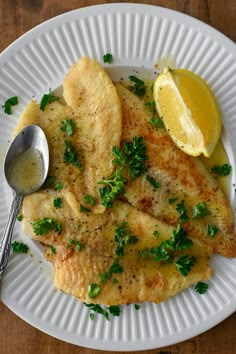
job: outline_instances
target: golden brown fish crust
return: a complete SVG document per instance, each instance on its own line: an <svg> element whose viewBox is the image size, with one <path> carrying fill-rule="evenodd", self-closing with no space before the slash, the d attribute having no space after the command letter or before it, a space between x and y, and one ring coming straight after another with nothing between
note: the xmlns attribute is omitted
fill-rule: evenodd
<svg viewBox="0 0 236 354"><path fill-rule="evenodd" d="M49 248L45 251L45 258L53 262L55 274L55 284L57 288L77 297L82 301L112 305L127 304L133 302L153 301L157 303L167 299L201 280L207 280L211 275L211 269L208 264L209 257L212 253L212 249L207 247L204 249L202 243L196 242L186 251L178 252L178 256L185 254L196 257L197 261L190 272L186 277L181 275L174 264L159 262L142 257L138 252L147 248L156 247L164 240L169 239L173 231L172 227L143 212L137 210L127 203L115 202L113 208L107 210L102 214L82 213L78 212L76 216L73 210L66 202L62 209L57 209L53 207L50 199L43 193L34 194L33 199L26 198L22 212L24 232L32 238L49 245L54 245L56 251L54 255ZM35 236L31 222L46 216L56 221L62 221L63 231L59 236L52 230L45 235ZM124 249L124 256L118 256L115 251L117 244L115 238L116 228L125 222L128 226L130 232L137 237L137 244L127 244ZM112 277L101 283L100 275L108 272L115 260L124 270L120 273L113 273ZM100 294L94 300L88 296L88 286L92 283L98 284L101 288ZM75 246L71 244L70 240L79 242L81 246L80 250ZM153 234L157 229L160 236L156 239ZM57 195L53 193L49 196L53 198ZM114 283L113 279L119 282ZM42 205L40 209L36 207Z"/></svg>
<svg viewBox="0 0 236 354"><path fill-rule="evenodd" d="M159 182L161 187L154 189L146 179L145 175L131 182L127 186L125 196L132 205L174 226L179 221L180 215L176 209L177 205L183 201L190 219L182 224L191 237L202 240L205 244L214 247L214 252L229 257L236 257L236 235L234 231L234 221L232 209L226 197L217 181L198 158L194 158L184 153L176 147L167 133L164 129L154 129L149 122L152 113L145 107L144 102L124 87L118 84L117 88L122 104L123 126L122 140L129 140L135 136L143 136L147 147L148 159L148 169L147 173ZM206 203L207 208L211 214L202 218L194 219L193 214L194 206L202 202ZM208 225L217 227L218 231L213 239L208 236ZM168 201L173 198L178 198L175 202L170 204Z"/></svg>

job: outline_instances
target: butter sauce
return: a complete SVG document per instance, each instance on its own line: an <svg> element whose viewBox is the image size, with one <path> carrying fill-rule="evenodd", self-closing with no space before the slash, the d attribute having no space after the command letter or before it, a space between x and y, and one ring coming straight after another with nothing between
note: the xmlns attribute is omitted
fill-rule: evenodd
<svg viewBox="0 0 236 354"><path fill-rule="evenodd" d="M13 160L10 165L8 173L9 179L11 181L11 185L18 193L23 194L27 194L38 187L41 183L43 176L44 171L43 170L43 159L41 154L37 149L30 148L24 152L17 155Z"/></svg>

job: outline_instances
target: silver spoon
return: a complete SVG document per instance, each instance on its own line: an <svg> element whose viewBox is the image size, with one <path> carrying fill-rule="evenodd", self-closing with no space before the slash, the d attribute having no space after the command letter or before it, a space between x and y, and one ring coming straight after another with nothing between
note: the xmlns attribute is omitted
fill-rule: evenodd
<svg viewBox="0 0 236 354"><path fill-rule="evenodd" d="M23 129L15 138L11 144L5 158L4 165L4 172L6 180L14 192L14 196L10 211L9 217L7 223L4 233L0 241L0 279L7 266L10 250L11 239L14 225L22 203L24 196L31 194L42 186L47 176L49 164L49 151L46 137L42 129L36 125L30 125Z"/></svg>

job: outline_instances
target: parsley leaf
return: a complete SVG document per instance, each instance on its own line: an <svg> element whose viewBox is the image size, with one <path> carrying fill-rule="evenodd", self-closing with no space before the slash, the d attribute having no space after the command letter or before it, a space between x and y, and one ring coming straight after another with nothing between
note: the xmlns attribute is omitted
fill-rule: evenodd
<svg viewBox="0 0 236 354"><path fill-rule="evenodd" d="M57 221L52 220L54 219L44 217L38 220L36 220L30 223L32 224L34 233L38 236L38 235L42 235L46 234L51 230L56 232L60 234L62 231L62 226L61 222Z"/></svg>
<svg viewBox="0 0 236 354"><path fill-rule="evenodd" d="M123 267L119 264L118 260L115 260L109 269L108 272L107 272L100 274L100 279L102 284L104 284L106 280L111 279L113 273L122 273L123 271Z"/></svg>
<svg viewBox="0 0 236 354"><path fill-rule="evenodd" d="M207 208L207 206L205 202L202 202L198 203L198 204L194 206L193 214L193 218L198 219L202 217L204 217L211 214L211 213Z"/></svg>
<svg viewBox="0 0 236 354"><path fill-rule="evenodd" d="M187 255L184 255L180 257L174 262L178 270L183 276L187 276L188 274L191 270L196 261L196 258L193 256L191 257Z"/></svg>
<svg viewBox="0 0 236 354"><path fill-rule="evenodd" d="M40 110L45 111L46 106L50 103L56 101L58 101L60 98L58 96L54 96L53 93L52 93L50 88L49 87L49 92L48 94L44 94L41 99L40 104Z"/></svg>
<svg viewBox="0 0 236 354"><path fill-rule="evenodd" d="M63 199L61 198L55 198L53 201L53 206L57 208L62 208L63 206Z"/></svg>
<svg viewBox="0 0 236 354"><path fill-rule="evenodd" d="M138 238L134 235L132 234L131 229L130 231L126 222L122 222L115 230L115 235L114 239L117 244L118 244L115 250L115 253L119 256L124 256L124 249L126 245L131 244L135 244L138 242Z"/></svg>
<svg viewBox="0 0 236 354"><path fill-rule="evenodd" d="M146 163L147 159L148 159L146 151L146 146L144 140L145 139L141 136L137 137L133 137L132 141L126 141L124 145L124 158L130 173L130 174L133 180L134 179L143 174L147 170Z"/></svg>
<svg viewBox="0 0 236 354"><path fill-rule="evenodd" d="M54 246L52 245L50 245L50 249L53 254L56 254L56 250Z"/></svg>
<svg viewBox="0 0 236 354"><path fill-rule="evenodd" d="M211 171L215 174L219 175L220 176L226 176L230 174L232 169L232 168L229 164L225 163L227 164L220 165L216 165L211 168Z"/></svg>
<svg viewBox="0 0 236 354"><path fill-rule="evenodd" d="M82 245L81 244L78 240L70 239L69 239L67 244L66 247L67 248L68 248L74 245L75 247L76 245L76 247L79 252L82 248Z"/></svg>
<svg viewBox="0 0 236 354"><path fill-rule="evenodd" d="M217 227L212 225L208 225L207 229L208 233L208 234L211 238L215 238L214 237L218 231L218 228Z"/></svg>
<svg viewBox="0 0 236 354"><path fill-rule="evenodd" d="M19 215L15 218L20 222L23 220L23 215Z"/></svg>
<svg viewBox="0 0 236 354"><path fill-rule="evenodd" d="M90 308L93 311L102 315L108 320L109 320L109 313L99 305L95 304L88 304L84 303L85 306Z"/></svg>
<svg viewBox="0 0 236 354"><path fill-rule="evenodd" d="M90 285L89 283L88 290L88 296L91 298L95 298L99 295L100 291L100 286L96 283L91 283Z"/></svg>
<svg viewBox="0 0 236 354"><path fill-rule="evenodd" d="M135 306L134 304L135 310L139 310L140 309L140 305L139 304L135 304Z"/></svg>
<svg viewBox="0 0 236 354"><path fill-rule="evenodd" d="M101 198L101 202L104 206L108 208L112 207L114 199L118 197L120 195L124 193L124 185L126 181L127 180L122 177L122 170L117 170L112 176L102 180L96 183L101 184L105 184L105 186L104 187L99 189L100 196Z"/></svg>
<svg viewBox="0 0 236 354"><path fill-rule="evenodd" d="M145 105L149 107L152 113L152 116L150 120L150 123L153 127L158 128L163 128L164 126L164 124L161 118L160 118L156 115L155 102L153 101L149 101L151 102L146 102Z"/></svg>
<svg viewBox="0 0 236 354"><path fill-rule="evenodd" d="M112 314L114 316L119 316L121 311L120 307L118 306L112 305L114 306L111 306L107 307L107 308L111 315Z"/></svg>
<svg viewBox="0 0 236 354"><path fill-rule="evenodd" d="M61 121L61 125L60 129L64 132L69 136L73 134L76 129L76 125L75 124L72 120L73 119L69 119Z"/></svg>
<svg viewBox="0 0 236 354"><path fill-rule="evenodd" d="M184 200L181 201L181 202L177 204L176 209L179 212L180 216L180 220L183 222L187 222L189 220L189 216L187 214L187 210L184 204Z"/></svg>
<svg viewBox="0 0 236 354"><path fill-rule="evenodd" d="M133 83L134 84L129 87L130 91L131 91L135 94L140 97L144 96L146 93L146 88L145 84L143 80L141 80L135 76L129 76L129 78Z"/></svg>
<svg viewBox="0 0 236 354"><path fill-rule="evenodd" d="M168 203L171 204L178 200L178 197L176 197L168 199Z"/></svg>
<svg viewBox="0 0 236 354"><path fill-rule="evenodd" d="M29 248L27 245L22 242L13 241L15 242L11 243L11 246L13 253L27 253Z"/></svg>
<svg viewBox="0 0 236 354"><path fill-rule="evenodd" d="M66 147L65 149L64 156L64 162L67 163L72 163L70 164L77 166L81 171L82 169L82 167L80 161L78 159L78 154L79 153L75 152L74 148L70 142L65 140L64 142Z"/></svg>
<svg viewBox="0 0 236 354"><path fill-rule="evenodd" d="M4 113L8 114L9 115L13 114L12 113L12 106L14 106L18 104L18 97L16 96L14 96L6 100L3 106L1 107L4 109Z"/></svg>
<svg viewBox="0 0 236 354"><path fill-rule="evenodd" d="M146 248L140 251L139 250L139 255L145 258L153 258L153 260L157 262L162 261L168 261L171 259L171 255L169 253L162 244L159 245L161 246L149 248L151 249Z"/></svg>
<svg viewBox="0 0 236 354"><path fill-rule="evenodd" d="M161 245L168 249L175 251L178 250L185 250L189 248L193 245L193 241L192 240L187 238L187 233L182 227L179 223L176 230L173 230L172 235L170 239L165 241L162 241Z"/></svg>
<svg viewBox="0 0 236 354"><path fill-rule="evenodd" d="M91 211L91 210L85 207L81 204L80 205L80 212L84 212L87 213Z"/></svg>
<svg viewBox="0 0 236 354"><path fill-rule="evenodd" d="M103 55L103 62L106 63L111 64L113 60L112 54L108 53L107 53Z"/></svg>
<svg viewBox="0 0 236 354"><path fill-rule="evenodd" d="M204 294L208 289L208 284L203 282L198 282L195 287L195 290L200 294Z"/></svg>
<svg viewBox="0 0 236 354"><path fill-rule="evenodd" d="M47 188L50 187L54 184L56 180L56 176L47 176L47 177L43 185L43 188Z"/></svg>
<svg viewBox="0 0 236 354"><path fill-rule="evenodd" d="M92 205L96 205L96 200L90 195L86 194L84 197L85 202L88 204Z"/></svg>
<svg viewBox="0 0 236 354"><path fill-rule="evenodd" d="M158 189L160 185L159 184L154 178L149 175L146 175L146 180L156 189Z"/></svg>
<svg viewBox="0 0 236 354"><path fill-rule="evenodd" d="M57 191L62 189L63 187L63 186L60 182L56 182L55 187L54 185L54 190Z"/></svg>

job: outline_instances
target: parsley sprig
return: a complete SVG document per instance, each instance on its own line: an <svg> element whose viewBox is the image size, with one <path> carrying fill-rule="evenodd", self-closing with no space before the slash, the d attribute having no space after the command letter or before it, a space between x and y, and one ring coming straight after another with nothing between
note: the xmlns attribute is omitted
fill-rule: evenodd
<svg viewBox="0 0 236 354"><path fill-rule="evenodd" d="M123 150L115 146L113 147L112 152L114 157L113 162L115 165L119 167L113 175L98 182L98 184L104 184L105 186L99 189L102 204L108 208L112 207L113 202L116 198L124 193L124 189L126 180L123 176L123 172L124 170L128 171L132 179L134 179L141 175L147 170L146 165L147 157L146 150L146 146L143 137L135 137L130 141L125 141L124 145Z"/></svg>

